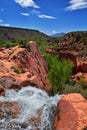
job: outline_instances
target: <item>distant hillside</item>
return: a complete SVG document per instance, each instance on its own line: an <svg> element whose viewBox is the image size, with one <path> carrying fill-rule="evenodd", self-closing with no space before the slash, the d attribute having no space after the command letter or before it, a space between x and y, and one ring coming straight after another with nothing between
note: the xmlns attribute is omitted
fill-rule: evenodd
<svg viewBox="0 0 87 130"><path fill-rule="evenodd" d="M0 40L5 40L18 39L28 39L35 40L40 39L38 40L43 40L48 38L48 36L43 33L40 32L36 30L26 29L18 28L8 27L4 27L0 26Z"/></svg>
<svg viewBox="0 0 87 130"><path fill-rule="evenodd" d="M64 43L62 42L66 43L79 42L83 42L87 44L87 31L79 31L75 32L71 32L64 35L63 37L59 38L59 42L61 42Z"/></svg>
<svg viewBox="0 0 87 130"><path fill-rule="evenodd" d="M61 32L63 33L56 33L52 35L51 36L56 38L61 37L65 35L65 33Z"/></svg>
<svg viewBox="0 0 87 130"><path fill-rule="evenodd" d="M76 32L72 32L68 33L61 37L56 39L57 43L55 46L53 44L54 47L52 51L50 52L57 54L60 52L65 52L63 53L70 52L73 56L74 54L76 58L81 59L81 61L87 61L87 31L78 31Z"/></svg>

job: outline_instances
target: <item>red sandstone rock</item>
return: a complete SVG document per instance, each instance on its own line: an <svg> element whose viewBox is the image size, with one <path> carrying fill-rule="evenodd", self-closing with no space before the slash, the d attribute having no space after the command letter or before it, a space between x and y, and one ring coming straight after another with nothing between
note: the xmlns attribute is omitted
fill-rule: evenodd
<svg viewBox="0 0 87 130"><path fill-rule="evenodd" d="M39 51L36 43L32 41L28 43L27 46L29 48L28 50L25 48L21 48L18 46L9 49L3 48L0 52L0 84L6 88L15 88L17 89L23 86L31 85L34 86L38 87L47 91L48 93L50 90L49 83L47 77L47 73L48 69L47 64L45 60L42 56L41 52Z"/></svg>
<svg viewBox="0 0 87 130"><path fill-rule="evenodd" d="M75 70L77 70L75 75L72 76L73 80L77 82L79 82L82 77L83 79L87 84L87 62L83 61L81 61L79 62L78 60L77 65L77 69Z"/></svg>
<svg viewBox="0 0 87 130"><path fill-rule="evenodd" d="M79 82L81 79L83 75L82 72L78 72L78 73L72 76L72 78L75 82Z"/></svg>
<svg viewBox="0 0 87 130"><path fill-rule="evenodd" d="M57 47L55 50L47 48L46 51L47 53L51 54L58 55L62 58L67 60L71 60L73 62L75 70L77 69L77 61L76 56L68 51L66 51L67 49L66 47L64 51L62 47L62 49L60 48L58 49Z"/></svg>
<svg viewBox="0 0 87 130"><path fill-rule="evenodd" d="M79 94L70 94L63 96L59 103L58 104L58 117L56 117L55 121L55 125L54 125L56 128L56 130L82 130L86 127L87 129L87 101Z"/></svg>
<svg viewBox="0 0 87 130"><path fill-rule="evenodd" d="M69 52L60 52L59 54L61 58L63 58L67 60L71 60L74 64L75 67L77 67L77 65L76 56L72 54Z"/></svg>

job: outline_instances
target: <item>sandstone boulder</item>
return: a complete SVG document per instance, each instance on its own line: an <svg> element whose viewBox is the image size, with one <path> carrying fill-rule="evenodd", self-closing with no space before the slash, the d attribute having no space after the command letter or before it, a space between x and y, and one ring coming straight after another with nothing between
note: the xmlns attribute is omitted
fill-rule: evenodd
<svg viewBox="0 0 87 130"><path fill-rule="evenodd" d="M59 103L58 104L58 115L55 119L55 124L56 130L86 130L87 128L87 101L79 94L70 94L63 96Z"/></svg>

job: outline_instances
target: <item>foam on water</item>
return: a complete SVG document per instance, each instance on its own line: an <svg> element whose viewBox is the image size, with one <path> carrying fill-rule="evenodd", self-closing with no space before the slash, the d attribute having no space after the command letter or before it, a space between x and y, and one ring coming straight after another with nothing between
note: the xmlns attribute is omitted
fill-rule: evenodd
<svg viewBox="0 0 87 130"><path fill-rule="evenodd" d="M36 130L36 127L39 130L52 130L52 126L54 118L54 114L56 110L57 106L57 104L58 100L62 97L58 95L53 96L55 97L50 97L46 92L37 88L32 87L28 86L29 87L24 87L19 91L18 92L14 90L7 90L6 93L5 97L0 97L0 102L6 101L9 102L17 102L19 103L21 107L20 114L14 119L5 119L3 116L3 119L0 119L0 130ZM37 118L38 116L38 112L36 111L41 110L41 117L40 121L35 123L34 121L29 121L29 119L33 118ZM22 125L20 124L22 124L25 123L27 124L25 128L23 127L22 129Z"/></svg>

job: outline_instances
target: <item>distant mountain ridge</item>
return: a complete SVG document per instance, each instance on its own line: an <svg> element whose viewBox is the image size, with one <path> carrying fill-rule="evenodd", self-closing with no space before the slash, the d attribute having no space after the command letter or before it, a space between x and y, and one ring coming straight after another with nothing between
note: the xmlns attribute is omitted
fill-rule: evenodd
<svg viewBox="0 0 87 130"><path fill-rule="evenodd" d="M64 36L66 34L63 32L59 33L56 33L52 35L51 36L56 38Z"/></svg>
<svg viewBox="0 0 87 130"><path fill-rule="evenodd" d="M29 39L33 40L42 39L44 40L45 39L50 37L48 36L47 35L43 33L38 31L39 30L25 29L21 28L9 27L4 27L0 26L0 40L4 40L15 39Z"/></svg>

